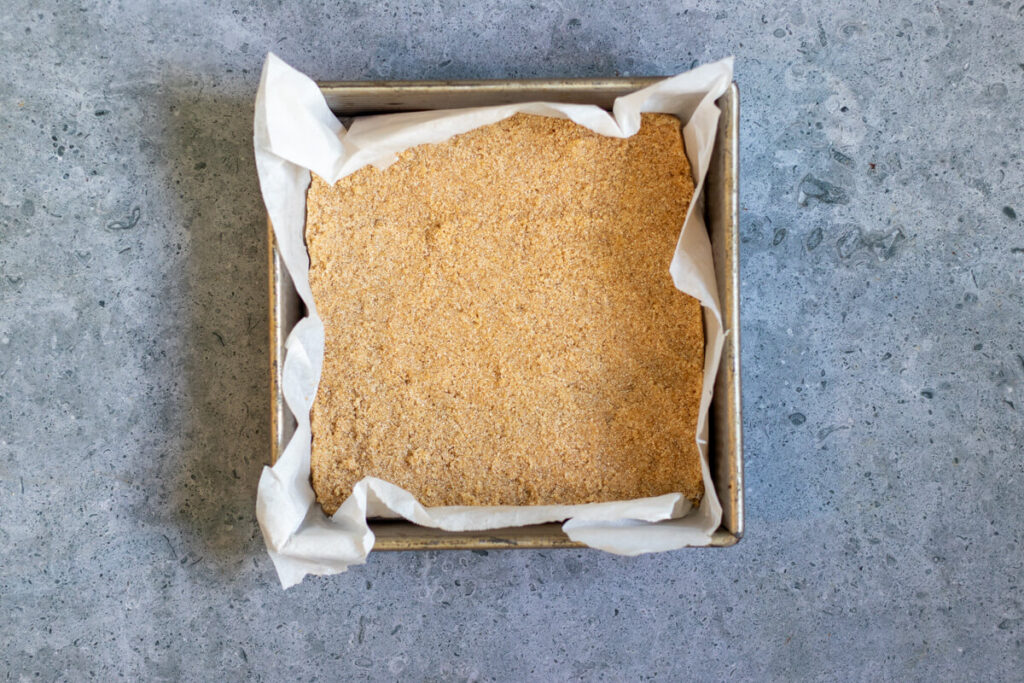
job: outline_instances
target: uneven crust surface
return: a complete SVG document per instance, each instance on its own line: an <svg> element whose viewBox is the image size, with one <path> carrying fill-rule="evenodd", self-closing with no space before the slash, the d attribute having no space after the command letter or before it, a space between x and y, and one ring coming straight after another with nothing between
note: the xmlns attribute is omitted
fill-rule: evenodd
<svg viewBox="0 0 1024 683"><path fill-rule="evenodd" d="M676 117L645 113L639 134L624 140L603 137L567 120L521 114L437 144L411 148L383 172L369 166L331 186L315 175L307 195L307 238L313 294L326 329L325 363L312 414L312 478L318 501L332 515L359 479L370 474L407 489L427 506L569 504L617 500L681 492L696 503L704 493L695 433L703 370L703 335L699 302L675 289L667 269L694 189Z"/></svg>

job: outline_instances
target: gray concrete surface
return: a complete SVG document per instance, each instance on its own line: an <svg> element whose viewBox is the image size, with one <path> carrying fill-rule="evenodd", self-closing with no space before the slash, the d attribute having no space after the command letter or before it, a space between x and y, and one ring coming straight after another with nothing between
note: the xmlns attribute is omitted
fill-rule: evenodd
<svg viewBox="0 0 1024 683"><path fill-rule="evenodd" d="M1024 162L1022 158L1024 10L1020 2L770 3L651 3L634 10L585 2L281 3L7 2L0 17L0 676L5 680L299 680L390 679L433 680L1021 679L1024 623L1021 529L1024 441ZM670 73L733 53L742 94L742 267L748 535L737 548L625 559L590 551L380 554L345 576L310 580L286 593L279 588L254 520L255 485L268 451L266 244L251 145L251 109L260 66L268 49L317 78L358 79L634 75Z"/></svg>

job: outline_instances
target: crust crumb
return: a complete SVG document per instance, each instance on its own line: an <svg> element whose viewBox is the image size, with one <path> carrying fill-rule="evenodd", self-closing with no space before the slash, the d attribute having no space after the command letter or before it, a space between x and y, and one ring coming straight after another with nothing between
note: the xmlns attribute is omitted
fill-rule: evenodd
<svg viewBox="0 0 1024 683"><path fill-rule="evenodd" d="M600 136L567 120L521 114L441 143L410 148L388 169L365 168L331 186L314 175L306 198L311 287L327 334L323 372L312 412L312 481L326 513L333 515L359 479L370 474L407 489L426 506L570 504L630 499L680 491L696 503L704 493L695 433L703 372L703 332L699 302L675 289L667 269L694 189L676 117L644 113L641 131L627 140Z"/></svg>

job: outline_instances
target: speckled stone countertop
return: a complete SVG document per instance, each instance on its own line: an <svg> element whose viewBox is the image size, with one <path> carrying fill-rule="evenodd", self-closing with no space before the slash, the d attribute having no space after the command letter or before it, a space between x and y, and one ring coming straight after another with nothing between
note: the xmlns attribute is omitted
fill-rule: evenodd
<svg viewBox="0 0 1024 683"><path fill-rule="evenodd" d="M1024 158L1024 12L1019 2L849 3L824 9L810 2L724 4L659 2L608 11L589 2L279 3L64 3L12 1L0 16L0 536L0 669L6 680L340 679L522 680L1014 679L1024 667L1021 522L1024 499ZM629 559L586 550L376 554L364 568L281 591L254 521L255 484L268 454L266 242L251 145L252 104L262 60L268 49L318 79L386 79L635 75L668 74L733 53L742 101L742 315L747 483L747 536L735 549L686 551Z"/></svg>

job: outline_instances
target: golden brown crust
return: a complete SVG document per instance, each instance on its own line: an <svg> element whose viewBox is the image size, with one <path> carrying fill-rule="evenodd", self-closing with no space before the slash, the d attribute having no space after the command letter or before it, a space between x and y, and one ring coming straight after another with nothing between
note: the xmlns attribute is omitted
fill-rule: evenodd
<svg viewBox="0 0 1024 683"><path fill-rule="evenodd" d="M600 136L567 120L521 114L437 144L411 148L383 172L369 166L331 186L314 175L307 197L307 240L311 262L310 281L327 336L323 372L312 412L312 481L326 513L333 514L360 478L372 474L407 489L427 506L568 504L629 499L679 491L697 502L704 492L695 434L703 371L703 335L699 302L675 289L667 269L694 189L676 117L645 113L640 133L624 140Z"/></svg>

